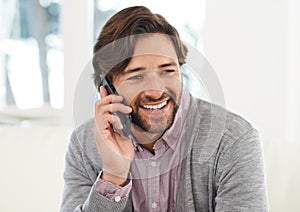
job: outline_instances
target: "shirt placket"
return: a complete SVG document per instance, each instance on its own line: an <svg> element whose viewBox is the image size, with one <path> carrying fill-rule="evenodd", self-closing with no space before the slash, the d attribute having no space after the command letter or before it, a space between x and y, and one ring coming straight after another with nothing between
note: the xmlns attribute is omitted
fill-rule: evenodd
<svg viewBox="0 0 300 212"><path fill-rule="evenodd" d="M160 209L160 203L159 199L160 193L160 182L159 165L157 160L155 159L149 159L149 170L151 173L152 177L148 179L148 185L149 205L150 203L149 207L151 211L159 211Z"/></svg>

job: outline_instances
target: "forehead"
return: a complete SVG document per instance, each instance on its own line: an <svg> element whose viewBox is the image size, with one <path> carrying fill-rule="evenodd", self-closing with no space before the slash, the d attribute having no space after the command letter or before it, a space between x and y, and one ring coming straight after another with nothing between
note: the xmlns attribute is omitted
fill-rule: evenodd
<svg viewBox="0 0 300 212"><path fill-rule="evenodd" d="M170 64L178 66L178 59L176 51L173 43L167 35L158 33L150 34L139 36L135 43L134 48L133 54L128 65L127 65L123 71L113 77L113 81L117 81L125 75L130 72L127 70L145 70L151 68L156 68L164 64Z"/></svg>
<svg viewBox="0 0 300 212"><path fill-rule="evenodd" d="M175 60L177 60L177 56L175 48L173 43L170 38L166 35L158 33L153 33L155 34L146 35L139 38L138 39L135 44L134 48L133 57L137 56L146 55L155 55L164 57L169 58Z"/></svg>

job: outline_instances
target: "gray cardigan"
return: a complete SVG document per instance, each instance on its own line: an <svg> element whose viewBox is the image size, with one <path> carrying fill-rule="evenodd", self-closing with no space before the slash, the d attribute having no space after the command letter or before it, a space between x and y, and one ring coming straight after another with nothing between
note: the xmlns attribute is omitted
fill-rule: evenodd
<svg viewBox="0 0 300 212"><path fill-rule="evenodd" d="M239 116L232 113L221 107L212 104L202 100L191 98L191 102L187 119L187 124L186 143L184 149L184 158L177 192L176 211L268 211L266 192L265 173L260 139L257 131L249 123ZM101 169L101 161L95 143L93 133L93 119L79 126L72 134L68 150L66 154L65 168L64 175L65 185L61 211L66 212L77 211L75 212L86 211L92 212L101 211L110 211L114 212L121 211L133 211L131 196L126 197L117 202L100 195L93 190L93 185L96 180Z"/></svg>

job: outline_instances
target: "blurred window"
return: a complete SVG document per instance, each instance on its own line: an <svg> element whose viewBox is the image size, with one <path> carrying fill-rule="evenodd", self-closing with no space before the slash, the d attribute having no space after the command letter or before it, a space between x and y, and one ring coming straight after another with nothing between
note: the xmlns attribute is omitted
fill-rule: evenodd
<svg viewBox="0 0 300 212"><path fill-rule="evenodd" d="M55 108L63 108L63 44L60 29L60 16L61 0L0 0L0 12L1 16L0 23L1 28L0 37L0 108L15 107L21 109L27 109L38 108L46 105Z"/></svg>

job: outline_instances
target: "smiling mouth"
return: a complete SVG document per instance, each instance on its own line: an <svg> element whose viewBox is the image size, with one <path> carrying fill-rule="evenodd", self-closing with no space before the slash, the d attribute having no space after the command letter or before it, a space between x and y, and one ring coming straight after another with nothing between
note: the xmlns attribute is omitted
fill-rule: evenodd
<svg viewBox="0 0 300 212"><path fill-rule="evenodd" d="M167 105L168 101L168 100L165 101L159 104L153 105L141 105L142 108L150 110L157 110L161 109Z"/></svg>

